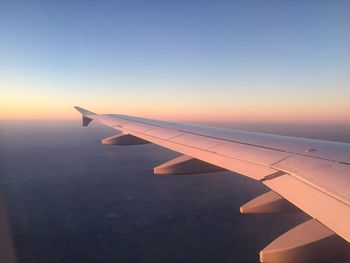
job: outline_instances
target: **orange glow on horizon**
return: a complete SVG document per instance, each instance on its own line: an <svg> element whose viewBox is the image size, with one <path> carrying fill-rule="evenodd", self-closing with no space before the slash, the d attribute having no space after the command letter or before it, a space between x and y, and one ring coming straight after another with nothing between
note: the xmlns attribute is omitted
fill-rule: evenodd
<svg viewBox="0 0 350 263"><path fill-rule="evenodd" d="M346 96L338 97L324 96L317 99L308 97L292 96L282 99L277 96L267 96L263 97L257 96L236 97L231 95L215 94L202 94L202 96L187 95L169 96L149 93L145 95L125 94L119 96L112 94L108 96L102 93L97 94L85 93L73 93L69 95L46 93L41 89L35 90L27 90L7 84L9 88L1 90L0 105L0 119L27 119L67 120L80 119L80 114L72 107L77 105L97 113L118 114L132 115L141 117L174 121L199 122L231 122L290 123L350 123L350 106Z"/></svg>
<svg viewBox="0 0 350 263"><path fill-rule="evenodd" d="M220 90L213 85L201 90L196 86L183 86L178 88L172 87L160 92L155 92L154 87L130 85L122 92L117 89L102 89L97 92L90 87L73 86L64 88L55 83L29 79L25 81L10 75L9 79L0 80L1 91L0 96L0 119L62 119L80 119L80 114L72 107L77 105L97 113L121 114L173 121L200 122L243 122L288 123L350 123L350 105L348 101L348 89L346 84L338 84L337 88L338 92L333 92L330 86L321 87L325 91L317 93L317 89L313 87L315 91L294 92L292 86L274 93L268 87L253 85L247 90L243 87L234 87Z"/></svg>
<svg viewBox="0 0 350 263"><path fill-rule="evenodd" d="M150 106L138 104L133 107L129 105L107 105L91 106L83 103L78 105L97 113L134 115L147 118L160 119L172 121L201 122L255 122L278 123L350 123L350 118L345 109L340 108L312 109L303 108L295 109L291 107L278 108L270 106L270 108L262 107L235 107L229 108L224 106L213 108L198 105L193 107L184 105L180 108L176 107L178 105L154 105ZM0 119L6 120L15 119L32 119L51 120L55 119L60 120L69 120L80 119L80 114L73 108L74 104L66 104L62 105L47 102L33 105L29 104L22 104L16 107L8 107L11 105L0 105Z"/></svg>

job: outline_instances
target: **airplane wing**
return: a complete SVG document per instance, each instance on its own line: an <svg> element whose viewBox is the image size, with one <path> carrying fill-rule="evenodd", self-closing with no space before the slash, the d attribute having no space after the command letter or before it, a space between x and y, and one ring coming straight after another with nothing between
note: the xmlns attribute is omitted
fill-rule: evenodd
<svg viewBox="0 0 350 263"><path fill-rule="evenodd" d="M350 144L267 134L178 123L168 122L115 114L97 114L78 107L74 107L83 115L83 125L86 126L93 120L118 130L123 133L102 140L102 144L112 144L127 145L149 143L153 143L183 154L184 155L159 166L154 169L156 174L180 174L218 171L222 168L260 181L272 190L243 205L240 209L242 214L265 214L291 212L301 210L310 215L312 219L283 234L260 252L260 262L333 262L350 255Z"/></svg>

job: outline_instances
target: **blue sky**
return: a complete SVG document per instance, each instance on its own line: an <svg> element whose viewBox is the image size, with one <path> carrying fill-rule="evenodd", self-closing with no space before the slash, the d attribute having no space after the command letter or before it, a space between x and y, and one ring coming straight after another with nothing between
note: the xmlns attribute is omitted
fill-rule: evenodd
<svg viewBox="0 0 350 263"><path fill-rule="evenodd" d="M40 113L48 104L53 106L52 116L57 118L61 110L65 116L70 114L67 107L72 104L80 104L97 110L176 118L196 118L201 113L211 118L224 112L225 118L237 118L236 113L248 112L251 119L256 112L257 118L278 120L282 117L276 111L296 119L301 107L309 118L321 111L331 119L350 112L348 101L350 90L350 1L20 1L12 0L0 2L0 84L3 101L2 118L15 118L19 107L32 115ZM266 114L257 114L264 110Z"/></svg>

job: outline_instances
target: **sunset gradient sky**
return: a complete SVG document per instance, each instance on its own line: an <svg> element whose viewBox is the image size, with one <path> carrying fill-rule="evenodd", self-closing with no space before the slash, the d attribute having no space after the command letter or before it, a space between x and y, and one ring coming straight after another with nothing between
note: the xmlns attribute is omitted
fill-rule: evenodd
<svg viewBox="0 0 350 263"><path fill-rule="evenodd" d="M100 113L118 113L173 120L198 121L297 122L350 123L350 1L181 1L112 1L64 0L60 1L2 0L0 4L0 119L71 119L80 117L72 106L79 105Z"/></svg>

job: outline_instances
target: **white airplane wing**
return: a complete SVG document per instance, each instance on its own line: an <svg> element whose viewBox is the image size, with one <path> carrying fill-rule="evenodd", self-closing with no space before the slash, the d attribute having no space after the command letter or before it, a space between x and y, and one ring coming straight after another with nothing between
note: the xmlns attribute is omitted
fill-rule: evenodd
<svg viewBox="0 0 350 263"><path fill-rule="evenodd" d="M346 143L324 141L266 134L161 121L115 114L98 114L76 107L83 117L83 125L87 126L92 119L122 132L122 134L104 139L101 143L108 144L140 144L150 142L183 154L184 155L157 167L153 170L158 174L181 174L217 171L221 169L229 170L262 182L272 190L252 200L240 208L241 212L247 214L265 214L291 212L301 210L310 215L312 219L296 227L280 236L260 252L260 261L265 262L333 262L350 255L350 144Z"/></svg>

